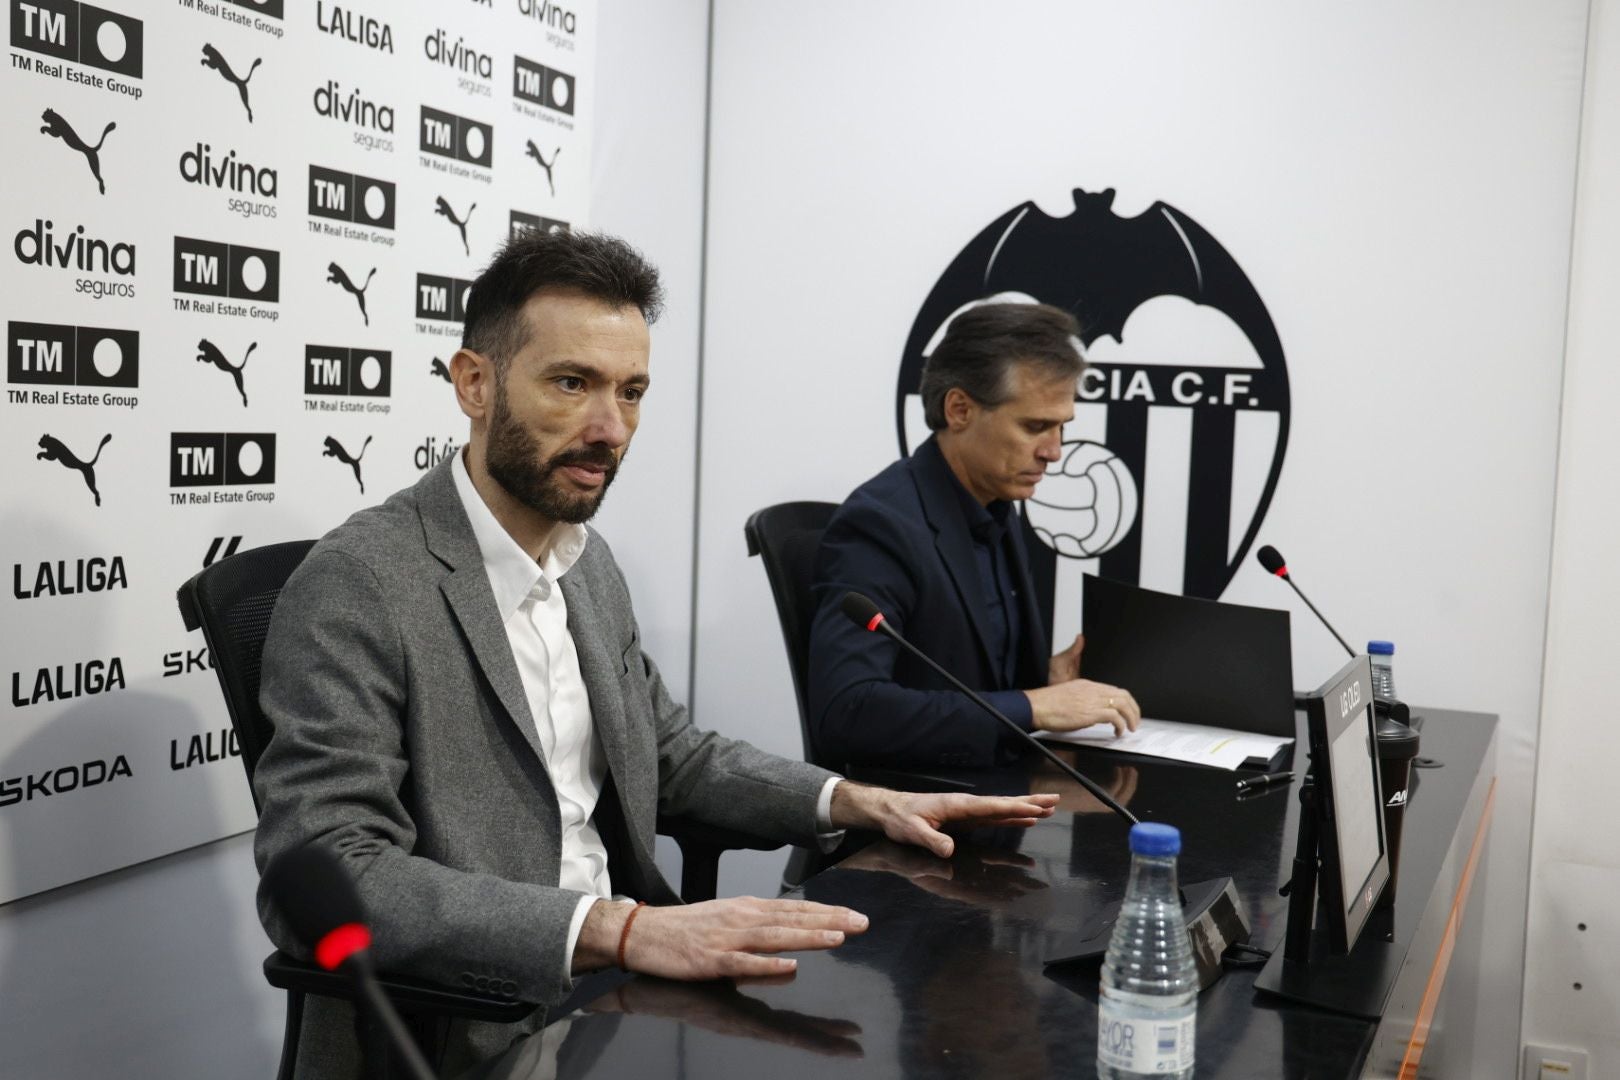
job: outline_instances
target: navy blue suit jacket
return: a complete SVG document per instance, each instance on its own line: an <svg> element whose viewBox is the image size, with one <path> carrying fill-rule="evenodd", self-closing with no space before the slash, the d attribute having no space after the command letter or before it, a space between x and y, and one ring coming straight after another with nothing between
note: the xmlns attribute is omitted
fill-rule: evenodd
<svg viewBox="0 0 1620 1080"><path fill-rule="evenodd" d="M854 590L870 596L902 635L1007 713L1028 717L1028 704L1018 690L1046 685L1048 674L1048 638L1034 598L1020 521L1011 521L1011 568L1019 597L1009 609L1020 616L1020 646L1014 686L1008 687L987 650L979 578L971 536L957 481L933 438L854 491L835 514L823 536L817 560L815 592L818 608L811 630L808 695L812 737L818 759L837 768L850 763L889 766L987 766L1005 761L1020 743L1002 725L887 637L856 627L839 609L844 592Z"/></svg>

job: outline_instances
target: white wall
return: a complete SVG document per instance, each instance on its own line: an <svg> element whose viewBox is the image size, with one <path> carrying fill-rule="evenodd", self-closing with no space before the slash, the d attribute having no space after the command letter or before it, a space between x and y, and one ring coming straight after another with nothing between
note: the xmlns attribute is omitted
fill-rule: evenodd
<svg viewBox="0 0 1620 1080"><path fill-rule="evenodd" d="M1122 213L1163 198L1213 232L1255 283L1283 340L1293 388L1293 433L1277 496L1260 537L1286 551L1303 586L1351 639L1395 638L1400 689L1409 701L1500 713L1499 792L1485 933L1495 942L1482 986L1474 1076L1511 1076L1516 1054L1532 760L1535 745L1585 10L1583 2L1308 6L1261 0L1229 5L899 3L786 6L718 0L715 21L695 701L704 720L788 754L800 749L788 673L763 572L745 558L740 526L753 509L793 497L836 500L895 457L894 386L898 359L916 309L949 259L992 218L1032 197L1051 215L1067 213L1070 187L1119 188ZM1317 685L1341 662L1335 645L1285 589L1252 564L1239 571L1225 598L1293 610L1296 685ZM1347 504L1375 513L1372 525L1348 527Z"/></svg>
<svg viewBox="0 0 1620 1080"><path fill-rule="evenodd" d="M1620 489L1613 470L1620 457L1620 431L1613 422L1613 403L1620 398L1620 310L1613 300L1620 287L1620 209L1613 196L1620 183L1620 4L1599 0L1592 5L1575 221L1571 289L1538 757L1525 966L1523 1041L1590 1050L1589 1077L1620 1075L1620 1033L1613 1021L1620 1012L1620 923L1613 900L1620 891L1620 838L1612 824L1620 814L1620 792L1613 780L1620 744L1608 681L1620 641L1620 566L1616 561L1614 537L1620 530Z"/></svg>
<svg viewBox="0 0 1620 1080"><path fill-rule="evenodd" d="M256 880L248 837L244 835L0 907L0 1076L68 1080L114 1073L135 1080L179 1077L262 1078L272 1075L279 1056L283 998L264 984L257 966L269 949L252 907ZM685 691L688 658L702 161L707 4L700 0L653 5L601 3L592 206L594 225L629 237L662 267L669 292L669 315L654 329L654 391L633 451L598 522L613 544L635 591L643 633L677 694ZM172 606L153 619L173 620Z"/></svg>

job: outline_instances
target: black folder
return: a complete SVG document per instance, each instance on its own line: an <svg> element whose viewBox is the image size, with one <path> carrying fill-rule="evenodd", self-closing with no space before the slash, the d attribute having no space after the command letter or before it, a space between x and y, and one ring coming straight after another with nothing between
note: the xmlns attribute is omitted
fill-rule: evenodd
<svg viewBox="0 0 1620 1080"><path fill-rule="evenodd" d="M1087 574L1083 594L1083 628L1087 640L1082 659L1082 676L1125 688L1133 694L1146 717L1293 738L1295 730L1289 613L1159 592Z"/></svg>

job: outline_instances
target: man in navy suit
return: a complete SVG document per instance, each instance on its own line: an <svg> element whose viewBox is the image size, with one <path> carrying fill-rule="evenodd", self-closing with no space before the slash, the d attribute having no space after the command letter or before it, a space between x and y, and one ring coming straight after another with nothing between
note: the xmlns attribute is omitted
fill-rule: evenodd
<svg viewBox="0 0 1620 1080"><path fill-rule="evenodd" d="M831 520L818 551L815 616L810 643L809 708L816 756L829 763L908 767L992 765L1009 759L1021 741L888 638L856 628L840 610L841 597L851 589L871 597L896 629L1028 731L1066 731L1106 722L1122 733L1138 726L1141 710L1127 690L1078 678L1083 637L1053 657L1031 583L1020 523L1011 503L1030 498L1049 465L1060 458L1063 425L1073 417L1077 383L1084 366L1074 318L1048 305L989 303L957 315L923 369L920 390L931 438L854 491Z"/></svg>

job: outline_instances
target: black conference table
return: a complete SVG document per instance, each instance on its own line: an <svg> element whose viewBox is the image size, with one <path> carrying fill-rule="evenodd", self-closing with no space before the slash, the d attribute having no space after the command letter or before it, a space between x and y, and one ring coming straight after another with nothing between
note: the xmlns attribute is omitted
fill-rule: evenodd
<svg viewBox="0 0 1620 1080"><path fill-rule="evenodd" d="M1123 894L1129 862L1126 824L1037 756L1021 768L972 775L982 791L1060 791L1059 813L1029 830L984 830L963 835L949 861L879 840L788 894L853 907L870 916L870 930L830 952L801 954L796 976L776 984L678 984L642 977L629 979L569 1018L473 1071L480 1078L696 1078L754 1076L777 1080L817 1077L1095 1077L1098 966L1045 967L1042 962ZM1484 945L1479 930L1485 846L1494 794L1494 715L1425 709L1421 753L1444 767L1417 771L1406 816L1391 941L1370 941L1399 971L1381 1020L1353 1018L1259 994L1253 969L1232 969L1198 998L1196 1075L1200 1078L1418 1076L1457 1075L1472 1036L1474 977ZM1182 829L1181 881L1232 876L1245 903L1255 946L1281 949L1287 906L1277 889L1289 876L1299 811L1296 783L1239 801L1231 772L1093 750L1064 750L1143 820L1165 821ZM1296 766L1305 767L1302 719Z"/></svg>

